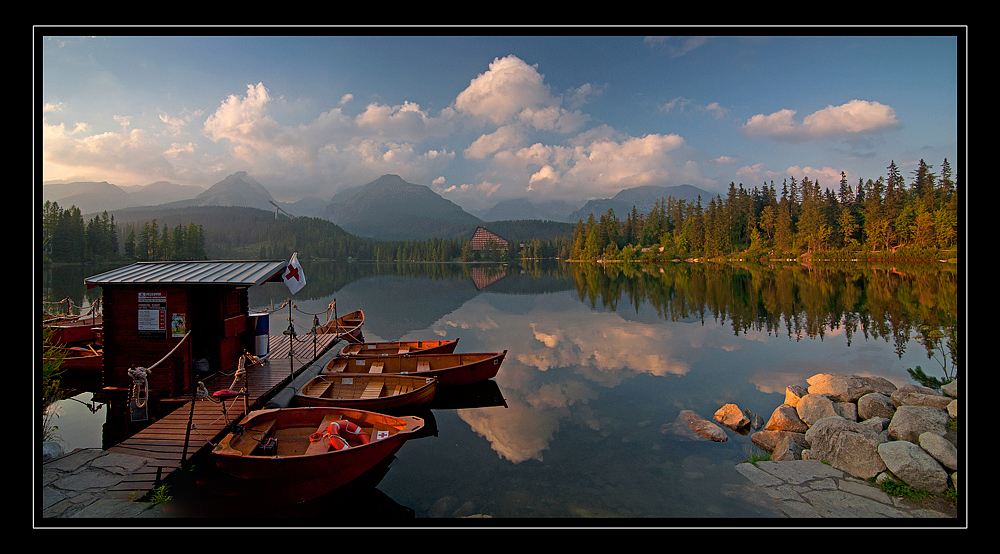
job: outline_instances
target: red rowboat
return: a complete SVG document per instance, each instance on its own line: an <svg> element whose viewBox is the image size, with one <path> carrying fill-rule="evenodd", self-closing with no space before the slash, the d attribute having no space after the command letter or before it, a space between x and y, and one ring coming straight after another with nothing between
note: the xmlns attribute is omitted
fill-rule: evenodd
<svg viewBox="0 0 1000 554"><path fill-rule="evenodd" d="M296 490L301 501L320 496L349 483L391 456L424 425L424 419L413 416L397 417L373 412L343 408L312 407L253 410L240 423L235 431L226 435L212 451L217 467L227 474L240 479Z"/></svg>
<svg viewBox="0 0 1000 554"><path fill-rule="evenodd" d="M458 343L458 338L450 340L406 341L395 341L371 342L348 344L340 352L339 356L377 356L410 354L453 353Z"/></svg>
<svg viewBox="0 0 1000 554"><path fill-rule="evenodd" d="M424 354L371 357L333 358L320 374L353 373L373 373L417 375L423 377L437 377L439 387L445 387L469 384L490 379L496 376L507 351L499 353Z"/></svg>
<svg viewBox="0 0 1000 554"><path fill-rule="evenodd" d="M335 406L374 411L382 413L400 413L404 410L419 408L427 405L433 400L437 386L437 378L396 374L347 373L332 375L318 375L306 384L295 396L296 406Z"/></svg>

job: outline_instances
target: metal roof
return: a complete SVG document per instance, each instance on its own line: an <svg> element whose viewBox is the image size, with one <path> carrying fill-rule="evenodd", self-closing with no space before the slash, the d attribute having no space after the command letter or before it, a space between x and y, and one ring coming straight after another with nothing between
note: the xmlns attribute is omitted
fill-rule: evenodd
<svg viewBox="0 0 1000 554"><path fill-rule="evenodd" d="M259 285L280 273L288 265L284 260L272 261L183 261L161 262L140 262L93 276L84 279L88 288L111 284L202 284L225 285Z"/></svg>

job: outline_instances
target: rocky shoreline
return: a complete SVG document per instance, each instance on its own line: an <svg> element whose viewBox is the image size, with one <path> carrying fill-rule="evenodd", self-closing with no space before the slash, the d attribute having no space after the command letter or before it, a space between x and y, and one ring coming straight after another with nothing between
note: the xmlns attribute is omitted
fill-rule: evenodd
<svg viewBox="0 0 1000 554"><path fill-rule="evenodd" d="M750 436L753 444L770 455L772 461L819 460L852 476L881 483L889 480L940 495L952 487L958 491L958 382L954 381L937 390L917 385L896 386L884 378L824 373L807 378L808 388L787 386L784 402L776 408L762 429L753 423L753 414L732 404L724 406L714 415L717 422L735 431L756 430Z"/></svg>

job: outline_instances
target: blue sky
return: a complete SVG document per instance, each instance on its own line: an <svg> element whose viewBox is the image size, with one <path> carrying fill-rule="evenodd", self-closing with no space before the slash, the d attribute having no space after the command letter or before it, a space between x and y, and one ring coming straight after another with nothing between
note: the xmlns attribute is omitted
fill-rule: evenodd
<svg viewBox="0 0 1000 554"><path fill-rule="evenodd" d="M513 29L514 36L474 36L476 30L414 29L391 29L393 36L367 36L368 29L320 29L324 36L278 36L285 29L250 29L273 36L194 35L203 29L152 29L158 36L40 35L34 52L39 74L41 180L107 181L119 185L143 185L162 180L206 188L237 171L246 171L284 202L314 195L326 201L342 188L362 185L388 172L429 187L468 209L485 209L506 198L579 201L607 197L632 186L690 184L724 196L731 182L751 187L805 176L836 189L843 171L851 183L883 176L893 160L910 183L914 166L922 158L937 171L945 158L961 178L966 113L961 29L885 29L725 29L731 36L676 36L719 29L635 29L662 35L604 36L601 29Z"/></svg>

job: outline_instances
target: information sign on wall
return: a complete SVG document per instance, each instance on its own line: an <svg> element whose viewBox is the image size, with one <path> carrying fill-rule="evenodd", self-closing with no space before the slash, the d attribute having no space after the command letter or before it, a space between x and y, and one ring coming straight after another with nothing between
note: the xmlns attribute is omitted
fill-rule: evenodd
<svg viewBox="0 0 1000 554"><path fill-rule="evenodd" d="M167 338L166 312L167 302L165 293L138 292L138 337L143 338Z"/></svg>

